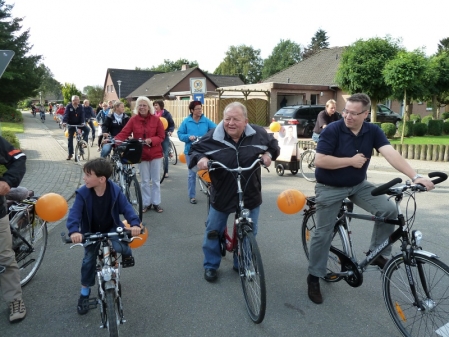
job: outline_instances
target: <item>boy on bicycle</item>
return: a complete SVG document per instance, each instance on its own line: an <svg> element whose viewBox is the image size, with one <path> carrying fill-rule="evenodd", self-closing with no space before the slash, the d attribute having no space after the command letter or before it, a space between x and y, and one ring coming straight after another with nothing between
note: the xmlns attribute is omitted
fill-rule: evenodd
<svg viewBox="0 0 449 337"><path fill-rule="evenodd" d="M69 231L69 235L73 243L82 243L84 233L104 233L115 232L117 227L123 227L123 224L119 217L121 213L131 226L131 233L133 237L139 235L141 230L140 221L134 210L118 186L109 180L113 170L110 162L103 158L97 158L86 163L83 168L85 185L77 190L74 203L69 212L66 225ZM94 244L86 247L81 269L81 291L77 307L78 314L83 315L87 313L89 309L88 300L89 302L90 288L95 284L96 268L96 260L98 248L98 244ZM128 264L132 264L134 260L132 256L131 249L128 244L117 239L110 239L113 247L116 252L122 254L122 260Z"/></svg>

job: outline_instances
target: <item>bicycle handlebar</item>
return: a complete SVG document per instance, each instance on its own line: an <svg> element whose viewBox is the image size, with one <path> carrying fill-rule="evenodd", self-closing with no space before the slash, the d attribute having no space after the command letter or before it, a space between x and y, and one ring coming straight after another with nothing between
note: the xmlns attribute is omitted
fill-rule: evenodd
<svg viewBox="0 0 449 337"><path fill-rule="evenodd" d="M419 184L409 184L403 185L393 189L392 187L397 184L402 182L402 178L396 178L372 190L371 195L376 196L389 193L390 192L394 192L396 189L404 191L410 189L422 191L426 191L426 189L423 185ZM438 177L432 181L434 185L435 185L446 180L448 176L442 172L432 172L428 174L429 178Z"/></svg>
<svg viewBox="0 0 449 337"><path fill-rule="evenodd" d="M235 172L242 173L240 172L251 170L258 163L262 166L268 170L268 169L263 162L261 158L262 157L259 157L248 167L245 168L239 167L233 169L229 168L225 165L222 163L217 161L211 160L208 161L208 171L212 171L218 168L219 167L213 167L213 165L217 165L224 169L225 169L230 172Z"/></svg>
<svg viewBox="0 0 449 337"><path fill-rule="evenodd" d="M87 233L83 234L83 238L82 243L85 247L86 243L100 241L106 238L110 238L117 237L124 239L128 242L130 242L135 238L133 237L130 238L131 234L131 230L126 228L121 227L117 227L116 232L104 233ZM65 232L61 232L61 238L63 243L73 243L70 237L66 237ZM145 233L144 232L144 228L141 229L141 234Z"/></svg>

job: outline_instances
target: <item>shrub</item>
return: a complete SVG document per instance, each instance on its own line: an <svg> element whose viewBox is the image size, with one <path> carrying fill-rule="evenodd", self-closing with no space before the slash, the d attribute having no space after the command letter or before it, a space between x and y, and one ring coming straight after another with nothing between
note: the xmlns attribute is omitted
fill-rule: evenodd
<svg viewBox="0 0 449 337"><path fill-rule="evenodd" d="M23 122L23 120L22 113L11 106L0 103L0 122Z"/></svg>
<svg viewBox="0 0 449 337"><path fill-rule="evenodd" d="M449 135L449 120L447 120L447 121L443 123L443 130L444 134Z"/></svg>
<svg viewBox="0 0 449 337"><path fill-rule="evenodd" d="M414 122L412 123L421 122L421 116L417 114L411 114L410 117L410 121Z"/></svg>
<svg viewBox="0 0 449 337"><path fill-rule="evenodd" d="M442 135L443 123L445 123L441 120L429 120L428 127L428 134L434 136L440 136Z"/></svg>
<svg viewBox="0 0 449 337"><path fill-rule="evenodd" d="M405 124L405 128L404 137L411 137L413 134L413 126L414 122L412 121L407 121ZM398 128L397 130L399 135L402 136L403 124L402 120L401 122L398 123Z"/></svg>
<svg viewBox="0 0 449 337"><path fill-rule="evenodd" d="M381 126L381 128L385 134L387 138L393 138L396 132L396 126L392 123L382 123Z"/></svg>
<svg viewBox="0 0 449 337"><path fill-rule="evenodd" d="M428 115L424 117L423 117L421 121L421 122L426 124L427 125L429 124L429 120L433 120L433 116L432 115Z"/></svg>
<svg viewBox="0 0 449 337"><path fill-rule="evenodd" d="M415 136L424 136L427 132L427 125L424 123L418 122L414 124L413 128L413 132Z"/></svg>
<svg viewBox="0 0 449 337"><path fill-rule="evenodd" d="M441 116L443 120L449 119L449 112L443 112Z"/></svg>

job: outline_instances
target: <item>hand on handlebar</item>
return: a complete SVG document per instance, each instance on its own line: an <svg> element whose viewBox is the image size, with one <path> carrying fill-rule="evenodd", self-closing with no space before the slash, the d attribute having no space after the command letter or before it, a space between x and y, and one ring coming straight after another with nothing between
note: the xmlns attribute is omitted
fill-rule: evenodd
<svg viewBox="0 0 449 337"><path fill-rule="evenodd" d="M83 235L80 233L72 233L70 237L72 241L72 243L82 243L83 239Z"/></svg>
<svg viewBox="0 0 449 337"><path fill-rule="evenodd" d="M429 179L424 177L420 178L419 178L414 181L415 184L420 184L426 187L427 191L429 191L435 188L435 186L433 182Z"/></svg>
<svg viewBox="0 0 449 337"><path fill-rule="evenodd" d="M134 236L132 237L137 236L141 234L141 227L139 226L132 226L130 227L131 235Z"/></svg>
<svg viewBox="0 0 449 337"><path fill-rule="evenodd" d="M201 158L198 162L197 165L197 166L199 170L204 170L208 169L208 165L209 159L206 157Z"/></svg>

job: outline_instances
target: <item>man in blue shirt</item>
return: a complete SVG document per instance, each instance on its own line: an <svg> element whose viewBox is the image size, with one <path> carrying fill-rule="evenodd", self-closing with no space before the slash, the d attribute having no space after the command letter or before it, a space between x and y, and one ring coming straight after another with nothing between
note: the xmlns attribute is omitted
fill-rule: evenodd
<svg viewBox="0 0 449 337"><path fill-rule="evenodd" d="M435 187L430 180L420 176L390 144L383 132L377 125L364 122L370 110L371 100L366 94L358 93L348 98L343 113L343 118L328 125L321 133L315 160L317 181L315 189L316 195L316 229L310 245L309 255L308 295L312 302L319 304L323 302L319 284L319 278L326 276L326 268L335 220L343 199L347 197L361 208L379 217L397 218L397 211L394 203L389 201L386 195L376 196L370 195L375 186L366 180L366 174L372 150L376 149L397 170L409 177L413 182L423 184L429 191ZM393 225L375 222L370 245L370 250L380 245L395 230ZM383 268L387 260L383 255L371 263ZM385 249L384 254L388 257L392 247Z"/></svg>

